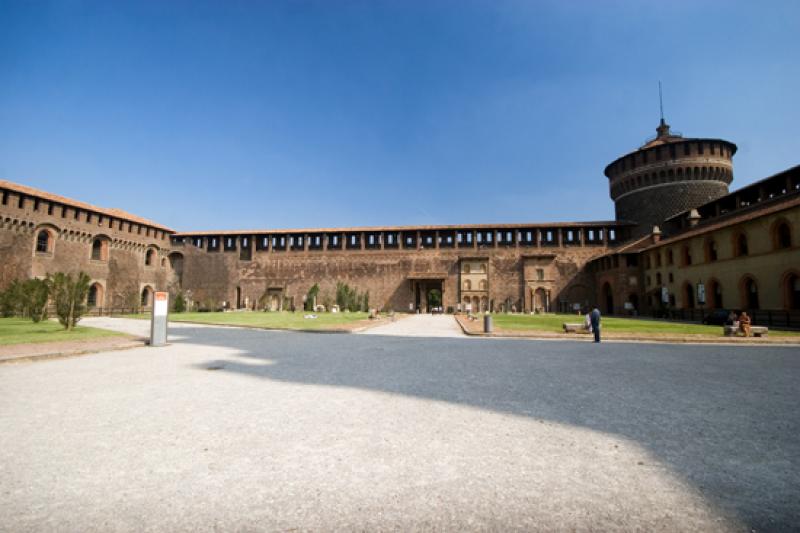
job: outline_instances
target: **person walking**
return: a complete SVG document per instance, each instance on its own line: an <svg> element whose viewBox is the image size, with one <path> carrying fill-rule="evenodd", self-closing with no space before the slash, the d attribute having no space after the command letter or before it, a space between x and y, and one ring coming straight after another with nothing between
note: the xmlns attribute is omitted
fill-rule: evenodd
<svg viewBox="0 0 800 533"><path fill-rule="evenodd" d="M601 314L598 308L595 306L592 311L590 315L591 326L594 334L594 342L599 344L600 340L600 330Z"/></svg>

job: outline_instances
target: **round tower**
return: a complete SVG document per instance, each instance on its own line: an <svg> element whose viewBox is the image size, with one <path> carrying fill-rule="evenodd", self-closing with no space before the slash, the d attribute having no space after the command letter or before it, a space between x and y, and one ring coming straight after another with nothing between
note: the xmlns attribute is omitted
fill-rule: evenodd
<svg viewBox="0 0 800 533"><path fill-rule="evenodd" d="M737 149L735 144L721 139L703 138L685 138L677 133L670 132L670 127L662 118L657 130L657 136L633 152L618 158L606 167L604 173L609 178L610 195L615 203L616 220L637 223L633 231L634 236L645 234L668 218L697 207L707 202L727 194L729 185L733 179L732 157Z"/></svg>

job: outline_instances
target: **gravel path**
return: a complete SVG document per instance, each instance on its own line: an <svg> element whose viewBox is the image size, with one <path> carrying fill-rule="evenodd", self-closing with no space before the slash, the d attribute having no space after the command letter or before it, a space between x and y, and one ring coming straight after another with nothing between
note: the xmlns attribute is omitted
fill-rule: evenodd
<svg viewBox="0 0 800 533"><path fill-rule="evenodd" d="M800 391L800 354L794 348L691 346L503 340L425 339L370 335L326 335L184 325L173 326L170 345L34 363L0 366L0 529L11 531L59 531L404 530L624 530L669 531L792 530L800 521Z"/></svg>
<svg viewBox="0 0 800 533"><path fill-rule="evenodd" d="M464 337L463 332L453 316L444 314L437 315L425 314L414 314L402 318L392 323L375 327L359 332L366 335L380 335L414 337Z"/></svg>

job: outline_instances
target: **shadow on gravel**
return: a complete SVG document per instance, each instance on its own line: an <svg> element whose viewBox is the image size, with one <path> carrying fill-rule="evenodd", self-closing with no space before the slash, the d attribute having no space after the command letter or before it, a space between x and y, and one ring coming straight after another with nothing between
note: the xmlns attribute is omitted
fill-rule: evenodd
<svg viewBox="0 0 800 533"><path fill-rule="evenodd" d="M359 388L454 403L592 429L632 439L649 450L711 502L756 530L794 530L800 522L800 355L795 347L741 347L661 345L503 340L437 339L344 335L322 335L268 331L182 327L179 332L184 342L220 346L241 350L240 356L205 362L196 368L219 367L217 373L233 372L278 381Z"/></svg>

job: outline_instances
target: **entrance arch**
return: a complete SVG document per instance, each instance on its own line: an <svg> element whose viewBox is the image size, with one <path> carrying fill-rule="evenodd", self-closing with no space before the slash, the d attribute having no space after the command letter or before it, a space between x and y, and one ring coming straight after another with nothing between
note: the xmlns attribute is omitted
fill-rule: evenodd
<svg viewBox="0 0 800 533"><path fill-rule="evenodd" d="M98 282L94 282L90 287L88 293L87 299L87 303L88 307L103 307L104 299L104 293L103 286Z"/></svg>
<svg viewBox="0 0 800 533"><path fill-rule="evenodd" d="M694 287L690 282L685 282L683 288L683 307L686 309L694 309L695 305L695 300Z"/></svg>
<svg viewBox="0 0 800 533"><path fill-rule="evenodd" d="M142 290L141 294L140 303L141 307L149 307L152 305L153 291L152 287L146 285Z"/></svg>
<svg viewBox="0 0 800 533"><path fill-rule="evenodd" d="M532 306L534 312L540 313L544 313L549 312L548 305L547 291L543 288L539 287L540 288L535 289L532 296L533 301Z"/></svg>
<svg viewBox="0 0 800 533"><path fill-rule="evenodd" d="M790 271L783 277L784 307L787 310L800 310L800 274L794 271Z"/></svg>

